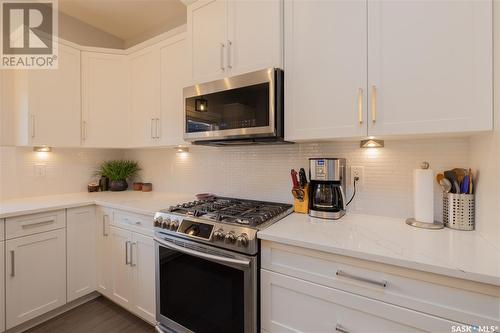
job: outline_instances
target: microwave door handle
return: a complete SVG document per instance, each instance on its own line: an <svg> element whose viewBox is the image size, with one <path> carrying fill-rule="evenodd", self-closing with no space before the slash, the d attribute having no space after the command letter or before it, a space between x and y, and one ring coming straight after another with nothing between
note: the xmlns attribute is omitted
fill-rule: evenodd
<svg viewBox="0 0 500 333"><path fill-rule="evenodd" d="M159 238L155 237L154 240L161 245L170 249L186 254L209 260L216 261L224 263L233 264L240 266L249 267L251 262L247 260L241 260L218 256L193 250L167 242Z"/></svg>

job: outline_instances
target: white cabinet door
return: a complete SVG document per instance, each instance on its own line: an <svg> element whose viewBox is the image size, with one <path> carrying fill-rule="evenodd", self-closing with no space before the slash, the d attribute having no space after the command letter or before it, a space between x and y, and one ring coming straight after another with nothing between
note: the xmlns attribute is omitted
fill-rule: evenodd
<svg viewBox="0 0 500 333"><path fill-rule="evenodd" d="M112 293L111 297L113 301L130 310L133 310L134 282L132 269L130 262L130 250L132 239L132 233L129 231L114 227L110 227L112 262L111 261L112 273Z"/></svg>
<svg viewBox="0 0 500 333"><path fill-rule="evenodd" d="M66 303L66 244L65 229L56 230L19 238L6 241L6 261L7 265L5 287L6 285L6 325L8 329L63 305Z"/></svg>
<svg viewBox="0 0 500 333"><path fill-rule="evenodd" d="M231 75L236 75L271 67L282 68L283 12L283 0L276 0L254 1L245 0L241 1L228 1L228 39L226 43L227 53L227 65Z"/></svg>
<svg viewBox="0 0 500 333"><path fill-rule="evenodd" d="M97 268L96 277L97 277L96 286L97 291L111 299L112 293L112 254L110 230L110 225L113 218L113 210L105 207L97 207L96 232L96 264Z"/></svg>
<svg viewBox="0 0 500 333"><path fill-rule="evenodd" d="M226 42L227 38L226 34L227 20L227 0L198 0L187 8L187 26L189 38L189 52L191 59L190 68L191 66L192 80L198 83L215 79L225 76L227 69L226 60Z"/></svg>
<svg viewBox="0 0 500 333"><path fill-rule="evenodd" d="M80 76L81 72L80 51L59 43L59 68L54 70L40 70L16 71L16 92L17 98L16 108L18 113L18 145L45 145L61 147L80 147L81 99Z"/></svg>
<svg viewBox="0 0 500 333"><path fill-rule="evenodd" d="M183 89L187 84L189 77L189 68L187 58L187 44L185 35L175 37L160 45L161 65L161 112L159 133L161 144L166 146L183 144L184 108Z"/></svg>
<svg viewBox="0 0 500 333"><path fill-rule="evenodd" d="M5 257L5 242L1 241L3 242L0 242L0 259L1 257L0 264L0 332L4 332L5 330L5 261L3 260Z"/></svg>
<svg viewBox="0 0 500 333"><path fill-rule="evenodd" d="M96 223L95 206L91 206L67 209L67 301L69 302L94 291L96 282Z"/></svg>
<svg viewBox="0 0 500 333"><path fill-rule="evenodd" d="M392 332L396 333L411 332L450 332L454 323L446 320L374 300L354 294L323 286L265 270L261 270L261 307L262 329L269 332Z"/></svg>
<svg viewBox="0 0 500 333"><path fill-rule="evenodd" d="M129 63L131 75L130 89L131 107L131 129L130 133L132 146L142 147L155 145L158 141L159 135L160 101L160 56L157 46L148 47L129 56Z"/></svg>
<svg viewBox="0 0 500 333"><path fill-rule="evenodd" d="M492 129L492 1L421 1L417 0L405 1L375 1L368 1L369 60L370 122L369 135L436 133L488 130Z"/></svg>
<svg viewBox="0 0 500 333"><path fill-rule="evenodd" d="M82 137L82 144L89 147L97 147L118 148L127 147L129 140L130 115L129 108L129 71L126 56L122 55L88 52L82 52L82 80L83 84L82 95L83 110Z"/></svg>
<svg viewBox="0 0 500 333"><path fill-rule="evenodd" d="M349 1L323 1L315 0L307 1L294 0L285 2L285 57L284 61L286 98L285 139L293 141L365 136L367 132L366 117L367 55L366 48L367 40L366 1L357 0Z"/></svg>
<svg viewBox="0 0 500 333"><path fill-rule="evenodd" d="M131 248L131 265L134 269L134 284L135 288L134 307L134 312L147 321L153 324L156 324L155 315L156 302L155 295L155 260L154 243L153 238L134 233Z"/></svg>

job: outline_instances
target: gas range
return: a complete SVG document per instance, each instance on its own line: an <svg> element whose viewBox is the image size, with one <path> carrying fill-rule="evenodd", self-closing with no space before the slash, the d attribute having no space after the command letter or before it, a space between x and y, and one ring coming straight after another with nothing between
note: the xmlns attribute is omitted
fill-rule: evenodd
<svg viewBox="0 0 500 333"><path fill-rule="evenodd" d="M221 197L214 197L209 199L183 203L155 213L154 224L158 236L167 235L196 241L233 251L254 255L258 253L257 231L262 229L276 222L289 214L293 211L293 206L288 204Z"/></svg>

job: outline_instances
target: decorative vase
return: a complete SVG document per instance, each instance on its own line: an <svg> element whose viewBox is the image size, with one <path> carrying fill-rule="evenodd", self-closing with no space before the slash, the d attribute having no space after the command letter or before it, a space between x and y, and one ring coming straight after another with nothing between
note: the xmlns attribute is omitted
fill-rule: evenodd
<svg viewBox="0 0 500 333"><path fill-rule="evenodd" d="M128 186L127 182L124 180L114 180L110 182L110 187L109 187L111 191L123 191L127 190Z"/></svg>

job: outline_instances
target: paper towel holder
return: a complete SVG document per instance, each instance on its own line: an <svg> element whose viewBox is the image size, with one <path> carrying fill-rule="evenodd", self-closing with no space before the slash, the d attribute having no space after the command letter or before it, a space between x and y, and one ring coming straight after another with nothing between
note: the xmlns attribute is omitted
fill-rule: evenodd
<svg viewBox="0 0 500 333"><path fill-rule="evenodd" d="M433 229L435 230L444 228L444 224L443 222L435 221L433 223L417 221L415 218L410 218L406 219L406 224L414 227L426 229ZM421 169L429 169L430 165L429 163L425 161L421 163Z"/></svg>

